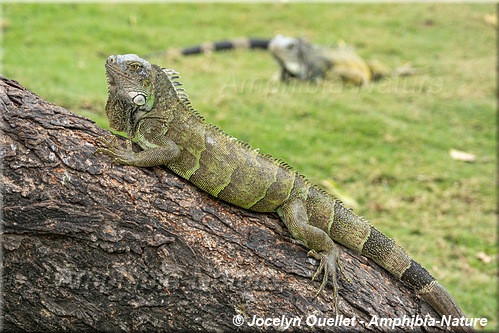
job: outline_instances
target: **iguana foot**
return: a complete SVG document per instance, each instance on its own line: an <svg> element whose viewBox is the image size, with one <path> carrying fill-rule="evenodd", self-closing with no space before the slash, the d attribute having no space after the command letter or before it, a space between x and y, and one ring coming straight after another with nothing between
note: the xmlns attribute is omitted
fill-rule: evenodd
<svg viewBox="0 0 499 333"><path fill-rule="evenodd" d="M122 147L118 142L115 136L110 136L106 137L99 137L98 141L104 144L108 148L98 148L95 153L99 153L103 154L108 155L113 158L115 162L122 164L132 164L135 156L135 154L132 149L132 141L127 139L126 143L126 147Z"/></svg>
<svg viewBox="0 0 499 333"><path fill-rule="evenodd" d="M98 137L97 140L103 144L108 147L118 147L119 145L118 141L115 135L107 135L106 137L102 136Z"/></svg>
<svg viewBox="0 0 499 333"><path fill-rule="evenodd" d="M323 275L321 284L315 296L316 297L320 294L326 285L329 279L331 280L333 289L333 305L336 309L338 302L337 303L338 293L338 280L337 271L338 269L348 282L350 281L343 271L339 259L339 250L336 244L332 249L326 252L326 251L317 252L314 250L310 250L307 255L314 258L320 262L319 266L315 273L312 277L313 282L320 274L322 271Z"/></svg>

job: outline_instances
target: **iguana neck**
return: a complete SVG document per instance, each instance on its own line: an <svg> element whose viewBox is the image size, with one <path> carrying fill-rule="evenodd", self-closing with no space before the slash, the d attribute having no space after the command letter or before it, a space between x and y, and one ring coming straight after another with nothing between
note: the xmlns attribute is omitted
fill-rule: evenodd
<svg viewBox="0 0 499 333"><path fill-rule="evenodd" d="M179 77L177 72L165 70L158 66L153 64L152 66L151 85L151 110L147 112L142 111L136 112L134 116L132 133L137 134L137 127L141 120L154 118L161 122L170 123L175 116L176 121L187 121L187 119L192 119L188 122L193 122L203 123L203 118L191 107L190 102L179 82L174 80Z"/></svg>

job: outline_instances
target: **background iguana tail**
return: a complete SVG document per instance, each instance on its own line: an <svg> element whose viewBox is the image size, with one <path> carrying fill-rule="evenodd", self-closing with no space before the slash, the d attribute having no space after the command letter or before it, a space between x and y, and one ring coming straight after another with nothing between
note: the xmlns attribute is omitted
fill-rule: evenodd
<svg viewBox="0 0 499 333"><path fill-rule="evenodd" d="M175 48L164 51L160 51L148 54L147 57L169 56L173 57L195 55L205 53L223 51L237 49L260 49L267 50L270 40L271 39L253 38L238 38L234 39L212 42L207 42L189 47L183 48Z"/></svg>

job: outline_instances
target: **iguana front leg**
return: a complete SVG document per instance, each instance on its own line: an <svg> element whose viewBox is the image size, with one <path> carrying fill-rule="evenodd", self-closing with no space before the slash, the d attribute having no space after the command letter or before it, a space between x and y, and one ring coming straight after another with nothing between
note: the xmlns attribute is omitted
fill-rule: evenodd
<svg viewBox="0 0 499 333"><path fill-rule="evenodd" d="M324 288L330 279L333 286L333 306L337 308L338 287L337 278L338 280L337 272L338 268L342 274L339 258L339 248L329 236L322 230L309 224L309 222L304 201L300 199L296 199L282 205L277 211L279 215L288 229L292 233L293 237L302 241L310 250L308 255L320 261L319 267L311 279L314 280L323 272L322 281L316 295L317 297Z"/></svg>
<svg viewBox="0 0 499 333"><path fill-rule="evenodd" d="M138 152L134 152L132 148L132 140L126 140L126 147L122 147L117 141L116 137L113 136L110 140L102 137L98 138L100 142L107 146L107 148L98 148L95 152L108 155L114 158L114 161L121 164L138 166L141 167L150 167L169 163L175 160L180 155L180 150L174 142L170 140L165 140L161 144L149 149Z"/></svg>

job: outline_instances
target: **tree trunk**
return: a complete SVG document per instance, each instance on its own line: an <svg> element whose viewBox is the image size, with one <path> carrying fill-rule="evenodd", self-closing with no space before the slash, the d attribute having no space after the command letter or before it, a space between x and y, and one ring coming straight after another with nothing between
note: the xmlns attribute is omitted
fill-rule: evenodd
<svg viewBox="0 0 499 333"><path fill-rule="evenodd" d="M389 324L367 326L373 318L398 318L436 314L428 305L384 270L369 260L341 246L341 264L351 283L341 277L339 284L339 321L323 323L322 318L336 319L329 285L318 298L313 298L320 283L310 281L318 263L306 255L307 249L292 238L276 215L253 213L217 200L161 167L141 168L113 164L109 157L93 154L99 145L97 137L110 134L89 120L43 100L14 81L0 77L0 109L2 114L3 200L3 329L8 330L45 331L111 331L115 332L196 330L221 332L256 329L250 325L255 317L260 327L264 318L277 318L273 323L266 321L260 329L284 330L283 316L292 326L285 331L319 331L323 330L354 331L391 331ZM429 328L406 325L397 329L401 331L425 331ZM241 318L245 321L240 327L234 324Z"/></svg>

